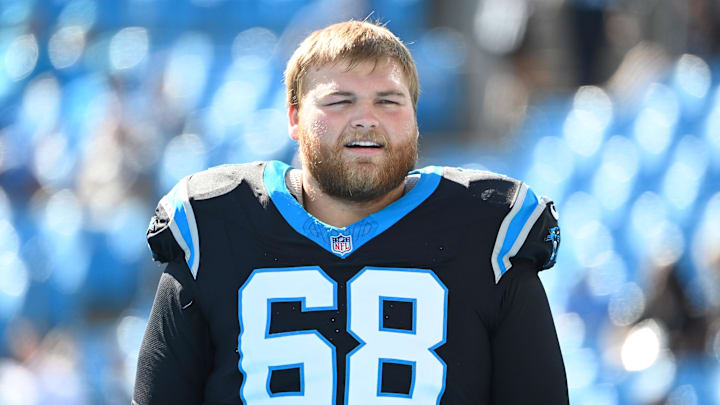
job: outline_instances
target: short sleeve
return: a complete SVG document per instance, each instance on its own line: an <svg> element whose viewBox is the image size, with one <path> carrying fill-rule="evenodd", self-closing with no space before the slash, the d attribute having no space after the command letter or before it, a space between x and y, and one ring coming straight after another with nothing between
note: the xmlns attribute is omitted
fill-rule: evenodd
<svg viewBox="0 0 720 405"><path fill-rule="evenodd" d="M560 242L560 230L558 224L558 215L553 202L547 197L538 197L526 184L522 183L519 188L508 213L503 220L498 232L491 259L496 282L512 267L514 260L521 259L530 263L538 271L551 268L555 262Z"/></svg>
<svg viewBox="0 0 720 405"><path fill-rule="evenodd" d="M199 238L196 220L188 194L187 176L179 182L170 192L161 199L156 208L155 214L151 219L146 235L148 243L153 255L154 260L164 263L170 262L180 257L186 262L194 278L197 277L197 272L199 265Z"/></svg>
<svg viewBox="0 0 720 405"><path fill-rule="evenodd" d="M539 270L544 270L549 269L554 266L561 239L556 210L553 201L548 200L543 211L536 221L518 253L511 258L511 262L517 258L528 260Z"/></svg>

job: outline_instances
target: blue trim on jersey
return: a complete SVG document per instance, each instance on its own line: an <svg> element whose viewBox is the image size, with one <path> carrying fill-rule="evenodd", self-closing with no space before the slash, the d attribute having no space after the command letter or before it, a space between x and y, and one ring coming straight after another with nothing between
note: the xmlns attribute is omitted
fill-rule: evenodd
<svg viewBox="0 0 720 405"><path fill-rule="evenodd" d="M519 236L521 232L539 203L538 199L534 192L528 188L520 209L514 217L508 227L502 247L496 259L498 265L500 270L500 275L503 275L507 270L503 258L509 253Z"/></svg>
<svg viewBox="0 0 720 405"><path fill-rule="evenodd" d="M444 290L444 294L443 329L442 340L435 345L429 348L430 353L442 364L443 368L442 386L439 395L438 394L436 405L439 405L443 397L446 388L447 370L447 365L441 356L435 351L440 347L446 343L447 339L448 306L448 300L449 290L436 274L431 270L424 270L432 276ZM423 271L423 269L413 269L416 271Z"/></svg>
<svg viewBox="0 0 720 405"><path fill-rule="evenodd" d="M378 374L377 397L394 397L411 399L413 396L414 388L416 377L416 361L408 361L399 359L385 358L379 358L378 365ZM411 366L411 382L408 394L384 392L382 390L383 365L387 363L406 365Z"/></svg>
<svg viewBox="0 0 720 405"><path fill-rule="evenodd" d="M183 198L177 194L180 192L177 187L185 187L184 182L180 182L173 190L171 200L172 207L174 208L174 212L172 215L172 219L176 224L189 250L189 256L186 261L189 267L192 268L195 257L195 249L187 215L185 209Z"/></svg>
<svg viewBox="0 0 720 405"><path fill-rule="evenodd" d="M400 333L412 334L416 334L417 308L417 299L413 298L379 296L379 331L384 331ZM384 314L383 307L384 301L388 301L407 302L412 304L412 321L411 319L412 326L410 330L393 328L384 326Z"/></svg>
<svg viewBox="0 0 720 405"><path fill-rule="evenodd" d="M286 173L293 167L279 161L268 161L264 170L263 180L270 197L280 213L295 231L314 241L318 245L333 254L341 258L346 258L363 245L386 230L417 207L433 193L439 184L442 177L442 167L432 166L410 172L410 174L421 174L417 184L406 194L380 211L341 229L324 223L307 212L295 199L288 190L285 180ZM352 239L352 249L344 252L337 252L332 249L332 238L341 235L350 235Z"/></svg>
<svg viewBox="0 0 720 405"><path fill-rule="evenodd" d="M266 389L270 397L302 396L304 396L304 363L298 363L294 364L278 366L268 366L268 376L266 385ZM299 369L300 391L292 391L273 393L270 388L270 385L273 371L278 370L288 370L291 369Z"/></svg>

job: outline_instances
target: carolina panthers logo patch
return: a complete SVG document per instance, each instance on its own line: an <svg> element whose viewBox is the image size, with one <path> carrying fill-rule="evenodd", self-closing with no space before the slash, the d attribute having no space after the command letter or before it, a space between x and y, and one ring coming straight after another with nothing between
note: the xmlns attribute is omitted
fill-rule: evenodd
<svg viewBox="0 0 720 405"><path fill-rule="evenodd" d="M551 267L555 264L557 252L561 241L560 227L555 226L555 227L549 229L548 234L545 239L545 242L552 242L552 253L547 263L542 267L546 269Z"/></svg>

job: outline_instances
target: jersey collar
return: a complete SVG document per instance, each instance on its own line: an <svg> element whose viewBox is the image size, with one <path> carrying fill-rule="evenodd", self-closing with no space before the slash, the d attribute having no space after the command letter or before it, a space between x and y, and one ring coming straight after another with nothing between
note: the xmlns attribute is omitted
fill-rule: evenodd
<svg viewBox="0 0 720 405"><path fill-rule="evenodd" d="M343 228L334 227L319 220L306 211L290 193L285 182L286 173L293 167L279 161L269 161L265 167L263 177L264 184L272 201L283 217L295 231L305 236L327 251L341 258L346 258L363 245L393 225L423 202L435 191L441 180L442 168L435 166L429 166L409 173L421 175L415 187L400 198L379 211Z"/></svg>

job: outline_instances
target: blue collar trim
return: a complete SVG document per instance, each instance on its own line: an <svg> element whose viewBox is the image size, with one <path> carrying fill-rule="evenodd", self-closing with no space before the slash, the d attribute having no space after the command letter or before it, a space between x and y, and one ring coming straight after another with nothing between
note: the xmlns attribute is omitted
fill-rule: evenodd
<svg viewBox="0 0 720 405"><path fill-rule="evenodd" d="M417 184L405 195L376 213L343 228L338 228L327 224L319 220L306 211L290 193L285 182L286 173L293 167L279 161L268 161L264 170L263 181L271 199L283 217L295 231L307 237L326 250L341 258L346 258L363 245L393 225L427 199L435 190L439 184L442 176L442 167L430 166L410 172L410 174L421 174Z"/></svg>

